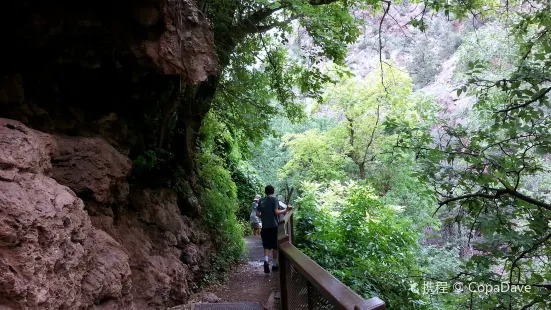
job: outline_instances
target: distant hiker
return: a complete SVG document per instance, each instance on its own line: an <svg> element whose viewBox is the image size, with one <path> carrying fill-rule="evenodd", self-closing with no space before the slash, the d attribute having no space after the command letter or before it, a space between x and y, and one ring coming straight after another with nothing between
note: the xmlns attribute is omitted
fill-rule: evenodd
<svg viewBox="0 0 551 310"><path fill-rule="evenodd" d="M277 238L279 221L278 220L278 215L283 214L292 209L292 205L288 205L286 209L279 209L279 202L278 198L274 196L275 191L273 186L269 185L265 187L265 193L267 196L261 199L258 205L256 215L260 217L262 224L261 235L264 251L264 273L270 273L269 264L269 254L271 249L272 251L273 262L272 265L272 271L278 271L278 266L277 259L278 255L277 250Z"/></svg>
<svg viewBox="0 0 551 310"><path fill-rule="evenodd" d="M259 217L256 215L257 211L258 204L261 197L260 195L256 195L253 202L252 207L252 211L250 215L250 220L251 228L253 232L253 236L257 235L261 235L260 234L261 225Z"/></svg>
<svg viewBox="0 0 551 310"><path fill-rule="evenodd" d="M278 209L281 210L285 210L287 207L288 206L283 203L284 202L278 201ZM282 213L278 215L278 222L283 220L283 219L285 215L286 214Z"/></svg>

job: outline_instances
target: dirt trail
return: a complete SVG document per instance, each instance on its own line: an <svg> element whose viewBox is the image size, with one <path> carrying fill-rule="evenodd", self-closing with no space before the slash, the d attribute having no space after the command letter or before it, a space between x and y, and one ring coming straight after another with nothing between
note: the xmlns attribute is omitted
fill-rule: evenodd
<svg viewBox="0 0 551 310"><path fill-rule="evenodd" d="M212 293L220 298L219 302L257 302L263 305L266 303L271 293L278 290L279 282L279 272L264 274L263 269L263 250L260 236L247 236L245 241L248 252L246 259L241 263L235 267L226 284L218 285L214 285L205 289L200 293Z"/></svg>

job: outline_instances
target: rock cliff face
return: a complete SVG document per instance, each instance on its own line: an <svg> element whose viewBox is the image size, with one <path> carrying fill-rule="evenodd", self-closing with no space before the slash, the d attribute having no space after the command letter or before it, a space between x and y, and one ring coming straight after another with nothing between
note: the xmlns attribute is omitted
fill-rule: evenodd
<svg viewBox="0 0 551 310"><path fill-rule="evenodd" d="M194 280L200 276L212 247L208 237L193 220L180 214L176 195L168 189L130 189L126 179L131 167L130 161L102 139L71 137L45 134L28 128L17 121L0 119L0 231L0 307L11 309L159 309L184 303L190 294Z"/></svg>
<svg viewBox="0 0 551 310"><path fill-rule="evenodd" d="M161 309L185 303L209 262L213 247L198 219L182 215L197 216L198 203L193 164L198 129L208 108L207 102L220 70L211 27L207 19L194 0L87 1L76 3L66 0L42 1L40 0L5 1L0 6L0 34L11 44L0 50L0 118L0 167L0 309ZM144 176L135 176L131 161L151 148L165 148L170 143L178 148L171 150L181 161L156 173L161 178L169 178L174 165L181 167L191 190L184 198ZM175 134L168 134L169 124Z"/></svg>
<svg viewBox="0 0 551 310"><path fill-rule="evenodd" d="M37 0L5 1L0 4L0 34L8 44L0 50L0 309L163 309L184 303L208 266L213 250L210 238L197 217L199 208L194 165L197 135L215 88L220 69L211 25L195 0L83 1L54 0L47 3ZM131 162L149 150L162 150L173 155L173 161L149 175L137 173ZM177 167L180 180L189 190L179 196L165 187Z"/></svg>
<svg viewBox="0 0 551 310"><path fill-rule="evenodd" d="M68 0L55 0L47 3L37 0L4 1L0 6L0 33L10 45L0 50L0 117L18 120L29 127L49 133L60 133L72 136L101 137L123 154L133 159L148 149L174 147L183 169L190 175L194 172L193 161L197 136L202 119L208 109L220 69L211 26L206 16L198 7L195 0L83 1L78 4ZM168 167L163 176L171 173ZM179 143L171 143L173 138Z"/></svg>

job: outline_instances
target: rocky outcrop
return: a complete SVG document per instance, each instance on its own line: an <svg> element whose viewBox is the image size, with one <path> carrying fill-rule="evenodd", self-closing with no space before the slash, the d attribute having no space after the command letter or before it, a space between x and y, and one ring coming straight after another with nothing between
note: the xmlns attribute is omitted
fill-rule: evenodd
<svg viewBox="0 0 551 310"><path fill-rule="evenodd" d="M130 292L131 284L128 257L121 246L110 236L94 228L84 209L84 203L68 188L59 184L49 176L50 166L49 155L52 151L52 138L29 129L18 122L0 119L0 301L0 305L9 309L72 309L87 308L95 305L99 308L110 309L132 309L133 305Z"/></svg>
<svg viewBox="0 0 551 310"><path fill-rule="evenodd" d="M215 90L220 68L211 25L195 0L97 1L76 4L67 0L57 0L46 4L39 0L4 1L0 5L0 33L10 46L0 50L0 119L0 127L0 309L163 309L186 301L197 279L208 266L206 258L212 250L209 238L195 219L200 211L193 174L197 134ZM135 160L152 148L171 155L161 168L147 172L132 170L131 159ZM191 184L186 198L179 201L171 190L156 188L171 180L175 167L182 167L182 183Z"/></svg>
<svg viewBox="0 0 551 310"><path fill-rule="evenodd" d="M216 75L218 71L218 63L214 47L214 39L205 15L197 8L194 1L190 0L173 1L165 0L159 2L159 7L150 4L135 9L135 17L143 27L151 28L162 22L165 30L157 40L145 40L135 48L135 52L137 56L147 55L158 68L166 74L181 74L185 72L186 82L193 84L207 80L208 76Z"/></svg>
<svg viewBox="0 0 551 310"><path fill-rule="evenodd" d="M67 0L57 0L47 5L37 0L21 0L0 2L0 35L12 44L7 48L0 50L0 117L18 120L28 126L44 132L83 137L101 137L123 154L134 159L153 148L179 155L170 157L186 170L187 175L193 173L193 161L195 157L197 133L203 118L209 109L221 70L212 28L206 13L199 8L196 0L90 1L77 5ZM166 167L158 175L144 177L150 186L158 186L171 177L173 166L165 160Z"/></svg>
<svg viewBox="0 0 551 310"><path fill-rule="evenodd" d="M124 248L129 257L129 262L132 272L133 294L135 303L138 309L164 309L164 307L178 305L186 302L208 262L207 258L213 251L208 234L202 233L204 229L187 216L180 215L176 194L168 189L143 189L131 191L129 199L129 205L116 211L116 214L106 212L100 213L106 208L97 209L91 212L91 220L94 226L112 235Z"/></svg>
<svg viewBox="0 0 551 310"><path fill-rule="evenodd" d="M105 204L122 203L128 195L129 189L126 179L130 172L131 162L127 157L122 155L110 145L100 138L69 137L65 136L54 136L55 149L51 159L53 164L52 177L61 184L69 187L78 195Z"/></svg>
<svg viewBox="0 0 551 310"><path fill-rule="evenodd" d="M41 134L28 128L17 121L12 121L4 119L0 119L0 162L4 179L13 179L18 172L26 172L38 174L48 174L51 168L50 156L51 152L51 141L50 136Z"/></svg>
<svg viewBox="0 0 551 310"><path fill-rule="evenodd" d="M69 137L45 134L28 128L16 121L0 119L0 308L19 309L160 309L185 303L192 291L195 282L208 262L207 258L212 250L209 237L195 221L181 214L175 193L167 189L129 189L126 179L131 167L130 161L101 139Z"/></svg>
<svg viewBox="0 0 551 310"><path fill-rule="evenodd" d="M213 251L208 235L200 231L204 230L189 218L179 215L176 196L172 191L164 189L154 190L145 189L131 193L131 208L123 210L118 216L119 220L115 226L120 241L125 248L130 257L130 263L132 271L133 289L136 305L140 308L170 306L185 303L189 296L202 271L200 266L208 262L204 259Z"/></svg>

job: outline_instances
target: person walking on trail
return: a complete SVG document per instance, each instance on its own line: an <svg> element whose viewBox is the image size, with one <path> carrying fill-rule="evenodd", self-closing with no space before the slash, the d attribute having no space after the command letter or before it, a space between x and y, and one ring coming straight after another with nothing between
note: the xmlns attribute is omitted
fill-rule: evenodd
<svg viewBox="0 0 551 310"><path fill-rule="evenodd" d="M250 215L250 221L251 227L253 234L253 236L260 235L261 224L260 221L259 217L256 215L257 211L258 204L261 197L260 195L256 195L253 202L252 207L252 211Z"/></svg>
<svg viewBox="0 0 551 310"><path fill-rule="evenodd" d="M277 246L278 223L278 216L291 210L292 206L288 205L286 209L279 209L279 202L278 198L274 196L275 192L274 187L268 184L265 188L266 197L262 198L259 202L257 209L256 215L260 217L262 224L261 235L264 252L264 273L270 273L269 262L269 254L271 249L273 258L272 265L272 272L278 271L277 256L278 258Z"/></svg>

